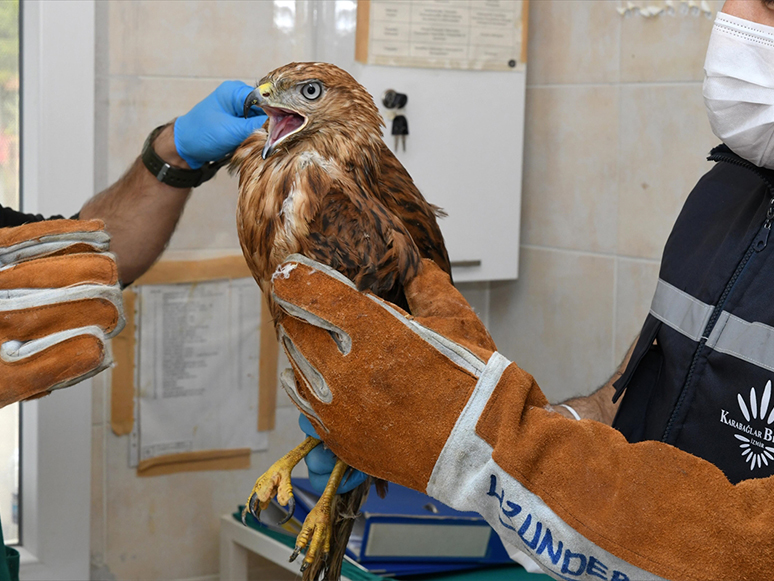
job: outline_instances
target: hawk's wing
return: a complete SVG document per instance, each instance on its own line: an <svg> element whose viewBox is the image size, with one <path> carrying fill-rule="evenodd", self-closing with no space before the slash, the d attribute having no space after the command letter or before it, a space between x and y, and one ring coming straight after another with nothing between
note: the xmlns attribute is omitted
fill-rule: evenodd
<svg viewBox="0 0 774 581"><path fill-rule="evenodd" d="M380 154L381 158L381 172L379 188L379 198L389 211L400 219L413 239L422 257L431 259L451 276L451 267L443 236L437 222L437 216L444 216L440 208L427 202L414 183L412 178L386 145L382 143Z"/></svg>
<svg viewBox="0 0 774 581"><path fill-rule="evenodd" d="M404 305L403 284L415 275L419 267L420 253L403 223L381 203L378 197L358 186L350 176L343 172L334 180L320 167L313 170L321 173L317 178L305 180L296 187L306 188L306 195L320 200L319 211L309 225L309 234L299 241L302 254L332 267L354 281L360 290L369 290L380 297Z"/></svg>

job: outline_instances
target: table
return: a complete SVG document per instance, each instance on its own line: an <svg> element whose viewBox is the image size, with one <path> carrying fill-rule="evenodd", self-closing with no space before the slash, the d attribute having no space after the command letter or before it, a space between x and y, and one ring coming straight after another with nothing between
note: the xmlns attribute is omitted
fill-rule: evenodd
<svg viewBox="0 0 774 581"><path fill-rule="evenodd" d="M231 514L221 516L220 543L220 581L248 581L248 553L253 552L287 570L301 576L300 568L303 561L302 555L293 563L288 561L293 549L290 545L282 542L276 533L264 532L245 526ZM538 581L551 580L549 576L541 574L531 574L521 567L515 564L490 568L439 574L416 576L406 578L415 581ZM351 563L345 562L342 572L342 581L380 581L384 578L361 569Z"/></svg>

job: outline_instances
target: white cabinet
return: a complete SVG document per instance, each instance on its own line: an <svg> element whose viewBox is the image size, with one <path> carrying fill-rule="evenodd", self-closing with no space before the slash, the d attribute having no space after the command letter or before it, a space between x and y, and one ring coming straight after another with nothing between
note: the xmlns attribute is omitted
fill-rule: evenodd
<svg viewBox="0 0 774 581"><path fill-rule="evenodd" d="M475 71L409 68L367 65L354 61L356 1L332 0L314 3L315 35L315 59L333 63L347 70L372 93L382 112L381 96L387 88L409 95L406 111L410 134L406 140L406 153L400 150L397 155L428 200L444 209L449 214L440 223L454 268L455 282L517 279L521 196L524 122L525 71ZM394 145L388 121L385 139L391 149Z"/></svg>

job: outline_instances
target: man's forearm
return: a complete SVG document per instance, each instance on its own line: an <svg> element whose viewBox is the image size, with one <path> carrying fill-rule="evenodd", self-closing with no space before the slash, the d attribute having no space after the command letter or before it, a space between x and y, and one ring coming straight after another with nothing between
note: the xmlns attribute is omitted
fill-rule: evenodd
<svg viewBox="0 0 774 581"><path fill-rule="evenodd" d="M80 219L102 219L105 223L106 229L111 235L111 251L115 254L121 282L131 283L149 268L165 248L175 228L191 190L178 188L161 183L149 172L138 157L123 177L114 184L88 201L80 211ZM173 125L169 125L155 140L154 147L159 156L174 167L189 169L188 164L178 155L174 143Z"/></svg>
<svg viewBox="0 0 774 581"><path fill-rule="evenodd" d="M574 398L552 406L553 410L571 419L575 419L571 412L563 404L569 406L577 412L581 419L591 419L611 426L621 400L613 404L612 398L615 392L614 384L626 369L636 342L636 338L619 367L610 379L594 393L584 397Z"/></svg>

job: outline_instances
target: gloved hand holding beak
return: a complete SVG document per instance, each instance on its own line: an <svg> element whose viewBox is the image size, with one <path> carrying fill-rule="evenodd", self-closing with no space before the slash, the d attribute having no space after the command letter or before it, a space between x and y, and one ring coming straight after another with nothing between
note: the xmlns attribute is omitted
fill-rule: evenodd
<svg viewBox="0 0 774 581"><path fill-rule="evenodd" d="M245 110L244 101L254 88L240 81L225 81L211 94L195 106L186 114L176 119L174 129L175 145L179 155L193 169L197 169L207 162L220 160L235 150L250 134L263 126L268 117L256 106Z"/></svg>

